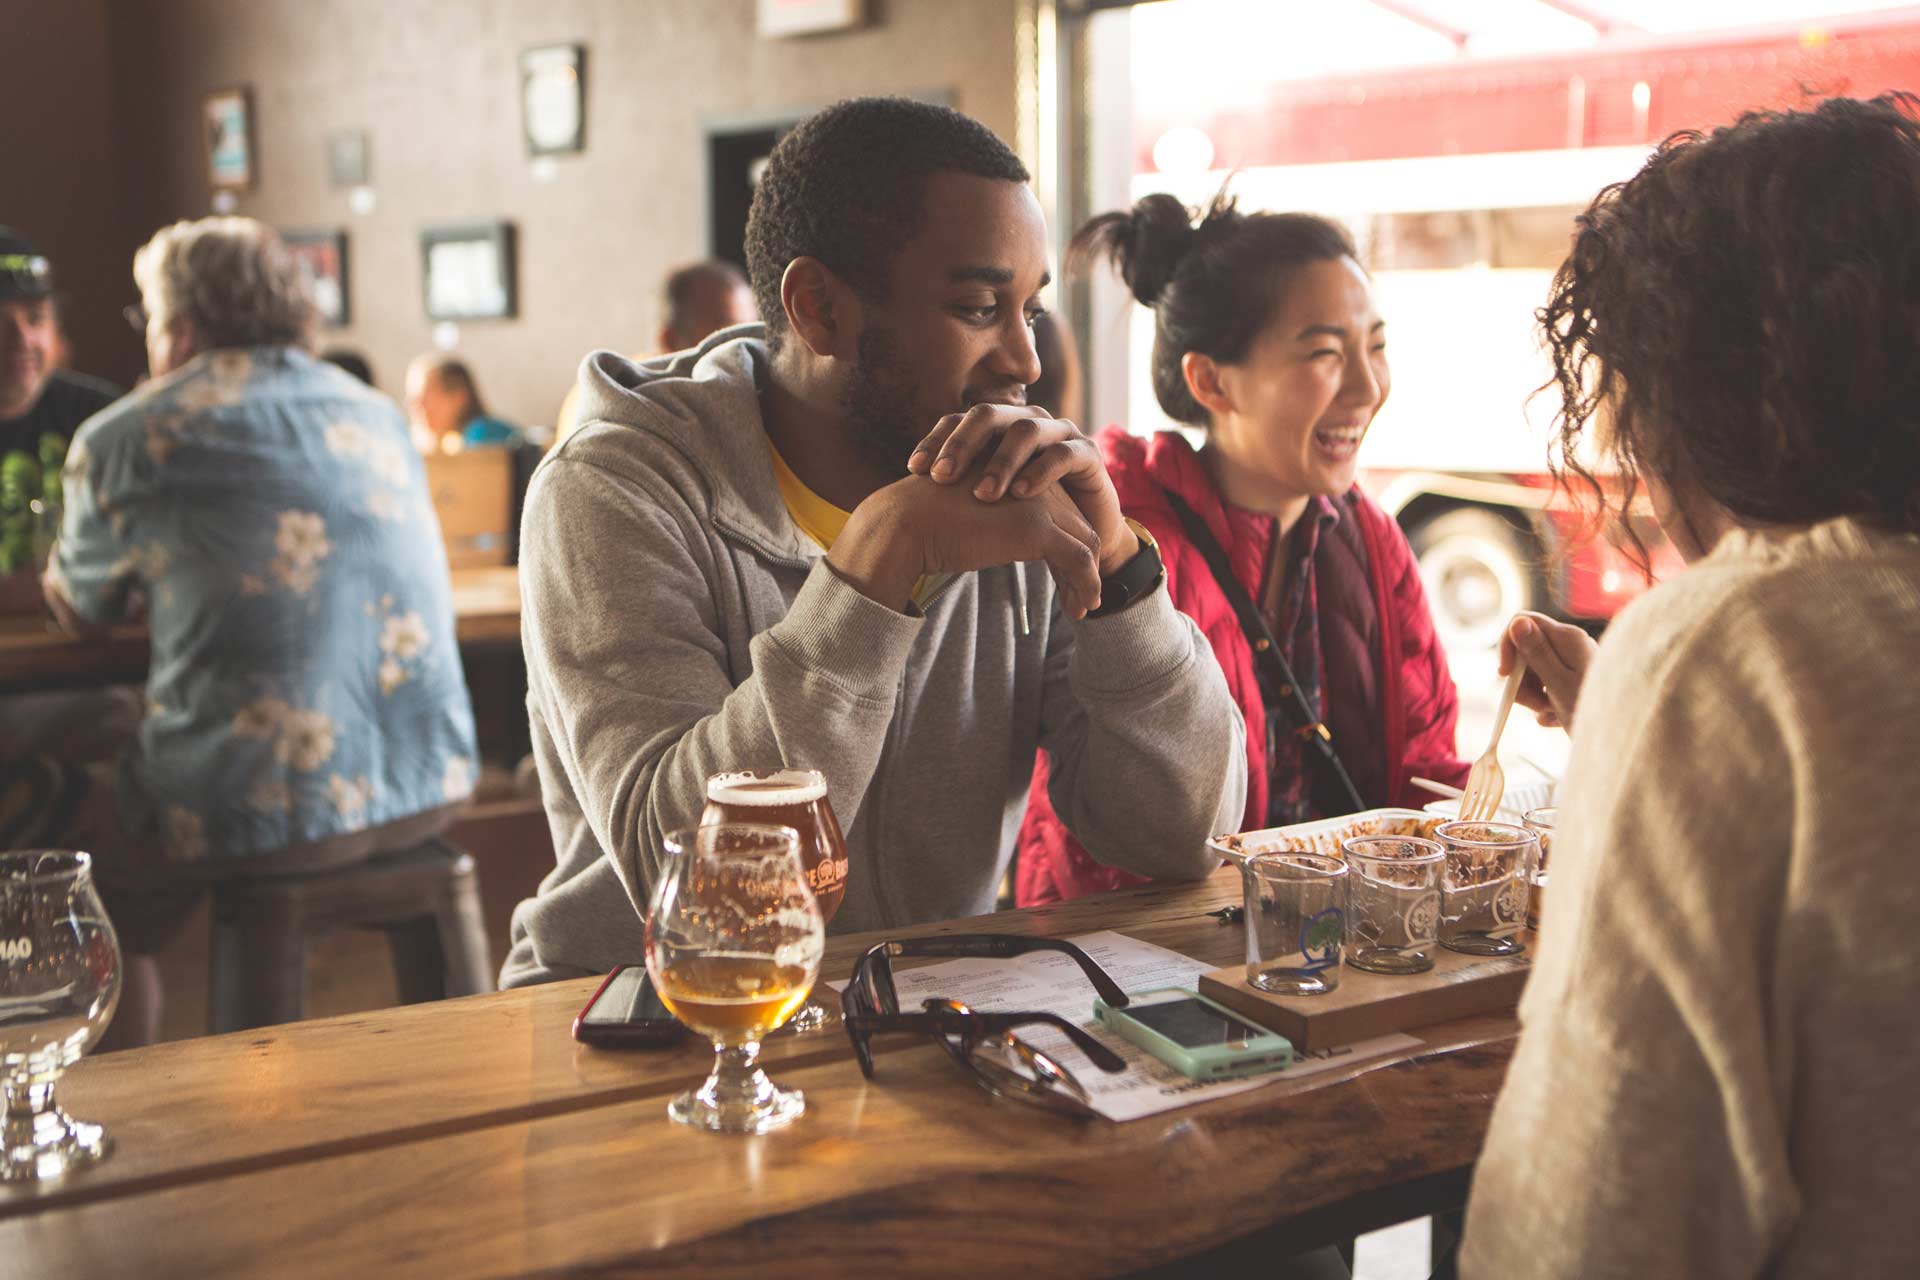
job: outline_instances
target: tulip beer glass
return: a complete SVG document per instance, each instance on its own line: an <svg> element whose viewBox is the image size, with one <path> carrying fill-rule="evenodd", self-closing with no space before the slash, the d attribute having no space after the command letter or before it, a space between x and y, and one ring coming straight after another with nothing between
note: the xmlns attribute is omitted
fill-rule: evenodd
<svg viewBox="0 0 1920 1280"><path fill-rule="evenodd" d="M645 932L645 964L660 998L681 1022L714 1042L715 1066L703 1084L672 1099L667 1112L677 1122L720 1132L763 1133L788 1125L805 1111L803 1094L775 1086L757 1064L761 1039L787 1021L805 1001L818 973L824 948L824 923L798 850L799 838L792 827L719 822L667 836L668 862L653 897Z"/></svg>

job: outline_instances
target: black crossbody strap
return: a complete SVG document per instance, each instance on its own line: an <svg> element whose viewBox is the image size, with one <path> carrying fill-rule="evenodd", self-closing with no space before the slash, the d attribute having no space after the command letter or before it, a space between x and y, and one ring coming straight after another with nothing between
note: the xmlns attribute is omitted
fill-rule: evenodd
<svg viewBox="0 0 1920 1280"><path fill-rule="evenodd" d="M1354 813L1367 807L1333 748L1332 734L1302 693L1292 671L1254 601L1232 571L1227 555L1197 512L1174 492L1162 490L1195 547L1199 550L1234 611L1242 631L1253 649L1254 661L1262 676L1263 694L1269 701L1277 700L1299 740L1308 747L1308 754L1322 762Z"/></svg>

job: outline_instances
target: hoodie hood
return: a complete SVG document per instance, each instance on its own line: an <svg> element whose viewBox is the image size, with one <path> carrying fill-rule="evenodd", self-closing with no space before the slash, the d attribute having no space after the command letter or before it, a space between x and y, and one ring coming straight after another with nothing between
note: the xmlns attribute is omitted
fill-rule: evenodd
<svg viewBox="0 0 1920 1280"><path fill-rule="evenodd" d="M759 396L771 366L764 325L757 322L719 330L695 348L636 362L609 350L594 351L584 359L578 374L580 427L551 454L625 470L611 460L626 454L608 438L609 433L640 430L680 455L704 480L714 525L776 559L805 564L821 558L823 551L797 531L778 494Z"/></svg>

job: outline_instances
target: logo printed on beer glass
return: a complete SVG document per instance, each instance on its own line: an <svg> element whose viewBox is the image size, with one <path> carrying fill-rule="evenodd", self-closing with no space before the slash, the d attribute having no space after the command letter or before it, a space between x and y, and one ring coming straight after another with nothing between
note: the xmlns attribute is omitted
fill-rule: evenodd
<svg viewBox="0 0 1920 1280"><path fill-rule="evenodd" d="M1343 913L1339 907L1325 909L1306 919L1302 924L1300 936L1300 950L1306 963L1299 967L1304 972L1318 972L1338 964L1342 939L1344 934Z"/></svg>
<svg viewBox="0 0 1920 1280"><path fill-rule="evenodd" d="M0 960L15 962L30 959L33 953L33 944L31 938L22 937L11 940L0 940Z"/></svg>
<svg viewBox="0 0 1920 1280"><path fill-rule="evenodd" d="M1403 918L1407 938L1432 940L1436 935L1441 909L1441 894L1437 890L1419 898L1409 906Z"/></svg>
<svg viewBox="0 0 1920 1280"><path fill-rule="evenodd" d="M1528 889L1520 877L1511 878L1497 890L1492 903L1493 914L1497 923L1503 926L1517 925L1525 919Z"/></svg>

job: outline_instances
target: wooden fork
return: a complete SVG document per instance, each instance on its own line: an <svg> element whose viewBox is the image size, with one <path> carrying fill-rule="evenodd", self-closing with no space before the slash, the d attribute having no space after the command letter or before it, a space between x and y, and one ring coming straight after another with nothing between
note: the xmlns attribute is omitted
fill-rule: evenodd
<svg viewBox="0 0 1920 1280"><path fill-rule="evenodd" d="M1459 818L1464 821L1485 822L1496 816L1504 797L1505 777L1497 756L1497 749L1509 714L1526 671L1525 664L1516 658L1514 669L1506 681L1490 741L1485 751L1473 764L1459 805Z"/></svg>

